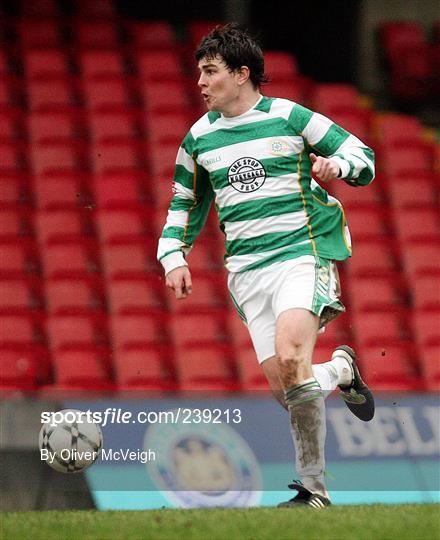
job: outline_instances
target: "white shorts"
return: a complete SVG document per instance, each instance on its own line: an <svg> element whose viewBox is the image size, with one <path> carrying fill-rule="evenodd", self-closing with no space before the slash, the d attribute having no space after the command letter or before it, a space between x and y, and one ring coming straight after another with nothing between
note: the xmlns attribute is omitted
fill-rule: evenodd
<svg viewBox="0 0 440 540"><path fill-rule="evenodd" d="M273 264L267 267L240 273L230 273L228 277L228 287L234 304L240 317L247 324L259 363L275 355L275 332L276 320L281 313L291 308L302 308L310 311L321 318L320 329L345 309L339 298L340 294L340 287L337 269L334 262L307 255Z"/></svg>

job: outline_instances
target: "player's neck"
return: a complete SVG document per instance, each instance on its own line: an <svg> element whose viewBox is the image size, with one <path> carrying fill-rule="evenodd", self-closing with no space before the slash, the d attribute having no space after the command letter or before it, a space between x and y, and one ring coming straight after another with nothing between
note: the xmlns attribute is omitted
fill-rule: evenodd
<svg viewBox="0 0 440 540"><path fill-rule="evenodd" d="M258 89L256 90L252 88L241 94L234 103L231 103L227 110L222 111L223 117L229 118L239 116L245 113L254 107L262 97Z"/></svg>

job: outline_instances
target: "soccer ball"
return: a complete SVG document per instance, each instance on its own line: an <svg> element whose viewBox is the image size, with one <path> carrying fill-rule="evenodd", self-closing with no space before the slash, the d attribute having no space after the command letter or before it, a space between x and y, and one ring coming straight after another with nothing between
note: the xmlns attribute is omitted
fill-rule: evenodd
<svg viewBox="0 0 440 540"><path fill-rule="evenodd" d="M57 471L65 473L76 473L82 471L94 463L98 457L102 446L103 439L101 429L99 425L89 420L84 412L73 409L65 409L56 413L50 421L42 425L39 436L40 458Z"/></svg>

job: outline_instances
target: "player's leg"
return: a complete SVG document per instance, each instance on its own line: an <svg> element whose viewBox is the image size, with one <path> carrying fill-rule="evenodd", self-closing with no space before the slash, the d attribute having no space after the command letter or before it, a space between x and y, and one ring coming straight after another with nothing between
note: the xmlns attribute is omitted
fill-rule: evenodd
<svg viewBox="0 0 440 540"><path fill-rule="evenodd" d="M313 375L318 382L323 392L324 398L327 398L339 385L350 385L353 377L349 362L344 358L336 356L332 360L321 364L312 364ZM283 387L281 383L279 365L276 355L275 355L260 363L273 395L283 408L288 409L287 405L285 401Z"/></svg>
<svg viewBox="0 0 440 540"><path fill-rule="evenodd" d="M317 494L326 499L328 498L324 480L325 461L324 452L326 429L324 396L321 387L313 375L312 366L313 351L319 326L319 318L310 311L300 308L294 308L282 312L277 319L275 345L281 383L290 416L291 431L295 448L296 462L296 469L305 487L309 492Z"/></svg>

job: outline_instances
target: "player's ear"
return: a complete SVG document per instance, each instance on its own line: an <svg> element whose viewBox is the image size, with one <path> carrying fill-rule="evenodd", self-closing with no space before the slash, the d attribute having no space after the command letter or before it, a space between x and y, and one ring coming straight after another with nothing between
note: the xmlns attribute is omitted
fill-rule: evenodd
<svg viewBox="0 0 440 540"><path fill-rule="evenodd" d="M250 69L246 66L241 66L237 71L237 81L239 85L241 85L248 81L250 77Z"/></svg>

